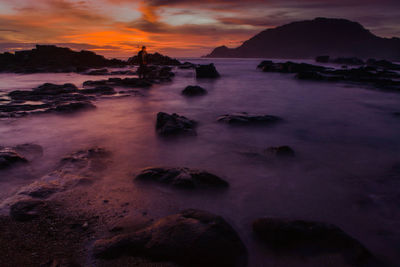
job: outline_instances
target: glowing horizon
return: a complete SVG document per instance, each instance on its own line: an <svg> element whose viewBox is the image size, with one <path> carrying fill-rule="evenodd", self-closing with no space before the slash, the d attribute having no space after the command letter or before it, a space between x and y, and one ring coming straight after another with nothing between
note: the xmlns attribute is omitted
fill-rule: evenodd
<svg viewBox="0 0 400 267"><path fill-rule="evenodd" d="M227 0L184 1L180 0L97 0L38 0L34 2L27 0L0 0L0 19L1 25L0 52L30 49L36 44L54 44L78 50L85 49L110 57L125 58L133 55L142 44L148 47L149 52L158 52L177 57L201 56L209 53L214 48L221 45L236 47L260 31L294 21L324 17L338 17L357 21L377 35L384 37L400 36L400 19L396 12L400 7L400 2L392 0L383 0L378 3L372 0L336 0L322 0L284 1L272 0L268 1L256 0L245 1Z"/></svg>

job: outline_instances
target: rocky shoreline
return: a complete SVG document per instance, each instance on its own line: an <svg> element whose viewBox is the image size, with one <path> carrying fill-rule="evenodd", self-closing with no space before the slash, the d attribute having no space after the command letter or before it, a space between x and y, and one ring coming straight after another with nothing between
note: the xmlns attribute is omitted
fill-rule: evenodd
<svg viewBox="0 0 400 267"><path fill-rule="evenodd" d="M105 147L91 147L82 149L62 157L54 170L21 189L0 204L0 229L2 233L0 237L0 266L47 266L51 267L94 266L226 266L241 267L248 266L249 254L246 242L258 243L266 254L285 256L298 255L302 258L323 257L335 264L336 256L344 266L385 266L360 242L337 226L326 222L307 221L300 218L271 218L260 214L251 218L252 223L244 231L253 237L245 242L238 233L235 225L230 224L229 219L205 210L187 209L159 217L151 217L144 213L140 219L124 215L124 205L114 211L117 217L126 219L124 226L109 220L104 213L98 213L90 207L82 207L79 213L62 200L74 190L83 190L103 179L103 172L111 163L112 154ZM0 106L1 116L8 118L40 113L59 112L63 113L95 108L95 101L102 96L114 96L122 93L117 88L146 89L157 83L169 82L174 75L171 68L156 66L147 80L140 80L136 78L113 78L84 82L81 89L72 84L59 85L47 83L27 91L16 90L7 94L8 100ZM202 192L214 190L216 194L223 194L232 188L228 177L221 177L206 170L175 166L146 168L133 176L132 183L140 182L150 189L158 184L171 187L175 195L198 190ZM266 60L258 66L265 72L295 73L299 79L311 79L327 81L363 82L365 77L373 77L366 83L380 86L388 77L397 78L396 74L384 70L375 72L364 69L338 71L316 65L292 63L274 63ZM195 120L173 113L159 112L154 120L155 131L160 137L189 136L196 138L199 125ZM268 114L255 114L244 112L217 115L214 122L234 127L268 127L283 122L284 118ZM44 151L36 145L24 145L0 148L0 168L18 168L19 164L29 165L33 156ZM265 149L263 156L272 157L278 160L296 159L295 150L288 146L275 146ZM197 78L215 79L221 76L213 65L203 65L196 68ZM183 96L206 95L206 90L198 86L184 88ZM397 91L397 82L389 87ZM103 205L109 205L109 199L103 199ZM316 75L324 77L316 79Z"/></svg>

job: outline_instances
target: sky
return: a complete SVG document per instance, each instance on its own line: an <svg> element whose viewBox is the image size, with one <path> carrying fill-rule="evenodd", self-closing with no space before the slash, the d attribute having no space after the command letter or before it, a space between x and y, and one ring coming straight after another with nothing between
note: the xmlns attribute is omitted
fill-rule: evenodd
<svg viewBox="0 0 400 267"><path fill-rule="evenodd" d="M312 19L316 17L345 18L359 22L375 34L384 37L400 36L400 0L253 0L103 0L0 0L0 52L32 48L36 44L54 44L78 50L90 50L108 57L126 58L135 54L142 45L147 46L149 52L157 52L176 57L189 57L200 56L210 53L213 48L222 45L236 47L260 31L294 21Z"/></svg>

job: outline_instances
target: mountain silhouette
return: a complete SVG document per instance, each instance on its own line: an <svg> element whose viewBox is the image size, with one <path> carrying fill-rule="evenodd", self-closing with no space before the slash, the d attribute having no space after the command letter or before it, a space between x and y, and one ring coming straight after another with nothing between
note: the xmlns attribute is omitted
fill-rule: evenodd
<svg viewBox="0 0 400 267"><path fill-rule="evenodd" d="M375 35L358 23L344 19L317 18L313 20L294 22L276 28L264 30L250 39L246 41L240 46L236 48L229 48L225 46L221 46L214 49L207 57L221 57L254 58L258 57L273 58L312 58L322 55L329 55L333 57L345 57L376 58L394 60L400 60L400 38L383 38Z"/></svg>

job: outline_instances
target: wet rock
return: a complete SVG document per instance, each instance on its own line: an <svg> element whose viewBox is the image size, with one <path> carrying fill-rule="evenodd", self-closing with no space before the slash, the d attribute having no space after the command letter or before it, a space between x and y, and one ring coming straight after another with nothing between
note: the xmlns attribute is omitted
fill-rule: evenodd
<svg viewBox="0 0 400 267"><path fill-rule="evenodd" d="M68 103L57 105L56 107L48 109L47 111L49 112L56 111L54 112L70 113L83 110L92 109L96 108L96 106L90 102L71 102L73 103Z"/></svg>
<svg viewBox="0 0 400 267"><path fill-rule="evenodd" d="M172 72L172 68L167 66L162 67L158 66L149 66L148 68L147 66L146 79L148 79L151 81L162 81L166 82L172 80L170 79L176 75Z"/></svg>
<svg viewBox="0 0 400 267"><path fill-rule="evenodd" d="M190 96L199 96L207 94L207 91L203 88L199 86L187 86L182 92L183 95Z"/></svg>
<svg viewBox="0 0 400 267"><path fill-rule="evenodd" d="M124 234L116 236L110 239L101 239L96 241L93 250L95 257L100 258L116 258L124 255L145 257L154 260L168 260L184 266L227 266L238 267L247 265L247 250L237 234L229 224L221 217L208 212L193 209L189 209L176 214L165 217L155 222L149 226L141 230L128 234Z"/></svg>
<svg viewBox="0 0 400 267"><path fill-rule="evenodd" d="M162 55L158 53L153 53L155 54L148 54L147 56L147 60L148 64L157 65L163 65L178 66L182 64L176 59L171 58L167 56ZM138 57L136 54L135 56L128 59L128 64L137 65L139 64Z"/></svg>
<svg viewBox="0 0 400 267"><path fill-rule="evenodd" d="M200 65L196 66L196 78L216 78L220 77L220 75L213 64L212 63L208 65Z"/></svg>
<svg viewBox="0 0 400 267"><path fill-rule="evenodd" d="M26 158L21 155L16 151L12 148L6 148L0 147L0 169L4 169L10 167L19 163L26 163L28 162Z"/></svg>
<svg viewBox="0 0 400 267"><path fill-rule="evenodd" d="M11 205L10 210L10 215L14 220L21 221L28 221L33 219L45 213L47 205L44 201L36 200L22 200Z"/></svg>
<svg viewBox="0 0 400 267"><path fill-rule="evenodd" d="M89 75L105 75L109 74L109 73L108 69L104 68L105 69L100 69L92 70L84 74Z"/></svg>
<svg viewBox="0 0 400 267"><path fill-rule="evenodd" d="M356 68L346 68L338 69L328 68L320 66L302 63L284 62L286 63L275 63L271 61L263 61L257 66L265 72L296 73L296 79L330 82L344 82L364 84L366 85L373 86L380 89L394 91L400 91L400 74L393 71L389 71L388 69L380 69L376 66L371 65L367 66L363 66ZM361 63L353 59L355 64ZM396 67L389 64L390 67ZM388 63L383 63L381 64L385 65Z"/></svg>
<svg viewBox="0 0 400 267"><path fill-rule="evenodd" d="M189 189L202 188L225 188L230 185L225 181L219 177L206 171L204 171L186 168L149 168L140 172L135 178L136 180L147 181L153 181L165 184L168 184L177 187Z"/></svg>
<svg viewBox="0 0 400 267"><path fill-rule="evenodd" d="M74 85L69 83L61 85L54 84L50 83L46 83L36 88L33 88L32 91L20 91L18 90L10 92L8 95L11 99L15 100L32 101L36 101L53 99L61 95L66 94L71 94L77 92L78 88Z"/></svg>
<svg viewBox="0 0 400 267"><path fill-rule="evenodd" d="M282 120L281 118L275 116L269 115L261 115L251 114L244 112L239 112L241 113L236 113L228 114L220 116L217 120L220 122L223 122L231 124L236 124L240 125L241 124L245 125L248 124L271 124L276 123Z"/></svg>
<svg viewBox="0 0 400 267"><path fill-rule="evenodd" d="M290 251L304 250L312 254L341 253L350 261L359 263L371 259L371 254L363 245L334 225L325 223L299 220L292 220L273 218L261 218L253 221L253 231L259 239L268 245L271 249Z"/></svg>
<svg viewBox="0 0 400 267"><path fill-rule="evenodd" d="M195 126L196 126L196 122L187 118L183 116L179 116L177 113L169 114L160 111L157 115L156 129L158 134L165 136L182 134L191 135L196 135Z"/></svg>
<svg viewBox="0 0 400 267"><path fill-rule="evenodd" d="M380 60L372 59L368 59L366 63L369 67L370 66L381 68L388 70L400 70L400 64L396 64L391 62L387 60Z"/></svg>
<svg viewBox="0 0 400 267"><path fill-rule="evenodd" d="M108 86L104 85L102 86L98 86L94 88L83 89L79 90L80 93L85 94L94 94L105 95L109 95L116 94L116 92L113 87Z"/></svg>
<svg viewBox="0 0 400 267"><path fill-rule="evenodd" d="M183 63L179 66L178 67L178 68L183 69L193 69L197 66L194 64L189 62L185 62Z"/></svg>
<svg viewBox="0 0 400 267"><path fill-rule="evenodd" d="M43 154L43 148L39 145L31 143L27 143L25 144L21 144L14 147L12 148L17 152L28 160L32 160L41 157Z"/></svg>
<svg viewBox="0 0 400 267"><path fill-rule="evenodd" d="M257 66L265 72L269 72L290 73L295 73L313 71L322 71L326 69L325 67L313 65L311 64L290 62L290 61L282 63L275 63L272 61L263 61Z"/></svg>
<svg viewBox="0 0 400 267"><path fill-rule="evenodd" d="M295 156L295 152L294 151L291 147L287 146L280 146L276 147L270 147L264 151L267 155L271 155L280 158L290 158Z"/></svg>
<svg viewBox="0 0 400 267"><path fill-rule="evenodd" d="M35 198L45 199L58 192L62 192L77 186L82 186L93 183L100 176L100 172L106 168L110 154L107 150L97 147L96 147L85 150L81 150L64 157L60 161L56 170L42 177L37 181L22 188L18 193L18 195L25 195Z"/></svg>
<svg viewBox="0 0 400 267"><path fill-rule="evenodd" d="M347 57L349 58L344 57L340 57L333 60L332 61L333 63L345 65L364 65L365 63L364 61L358 58L354 57Z"/></svg>
<svg viewBox="0 0 400 267"><path fill-rule="evenodd" d="M119 86L123 87L142 88L146 88L152 86L152 82L147 80L136 78L123 78L125 79L119 78L110 78L107 80L88 81L84 81L83 86Z"/></svg>

